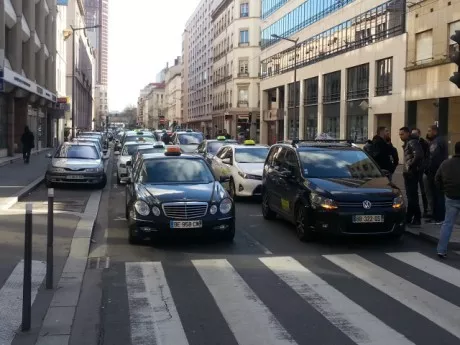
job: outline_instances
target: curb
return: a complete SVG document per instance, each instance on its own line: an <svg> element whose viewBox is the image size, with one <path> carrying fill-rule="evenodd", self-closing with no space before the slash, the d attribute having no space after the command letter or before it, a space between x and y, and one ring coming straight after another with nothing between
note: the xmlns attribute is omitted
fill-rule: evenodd
<svg viewBox="0 0 460 345"><path fill-rule="evenodd" d="M406 229L405 233L411 235L409 236L417 237L425 241L434 244L438 245L437 244L439 240L437 237L427 234L418 230L408 230ZM460 242L450 242L449 245L449 249L456 250L460 250Z"/></svg>
<svg viewBox="0 0 460 345"><path fill-rule="evenodd" d="M6 198L5 203L4 201L0 207L0 211L5 211L7 210L17 203L20 199L21 198L38 187L45 180L45 176L43 176L38 178L26 186L14 195L11 197Z"/></svg>

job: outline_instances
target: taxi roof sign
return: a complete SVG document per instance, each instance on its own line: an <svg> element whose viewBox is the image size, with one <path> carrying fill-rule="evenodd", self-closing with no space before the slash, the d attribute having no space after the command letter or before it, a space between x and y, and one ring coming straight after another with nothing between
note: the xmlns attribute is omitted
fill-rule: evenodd
<svg viewBox="0 0 460 345"><path fill-rule="evenodd" d="M191 129L187 129L186 132L193 132L193 130Z"/></svg>
<svg viewBox="0 0 460 345"><path fill-rule="evenodd" d="M171 145L169 146L167 146L165 150L165 156L180 156L181 154L181 150L179 146L175 146Z"/></svg>
<svg viewBox="0 0 460 345"><path fill-rule="evenodd" d="M246 145L254 145L256 144L254 140L245 140L243 144Z"/></svg>
<svg viewBox="0 0 460 345"><path fill-rule="evenodd" d="M219 136L218 135L217 140L221 141L225 141L226 139L226 137L224 136Z"/></svg>

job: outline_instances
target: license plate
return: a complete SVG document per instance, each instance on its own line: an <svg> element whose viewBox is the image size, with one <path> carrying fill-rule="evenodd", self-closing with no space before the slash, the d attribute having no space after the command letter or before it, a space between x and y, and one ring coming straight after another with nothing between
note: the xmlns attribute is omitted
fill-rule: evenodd
<svg viewBox="0 0 460 345"><path fill-rule="evenodd" d="M200 220L198 221L170 221L170 227L176 229L196 228L201 228L202 226L202 221Z"/></svg>
<svg viewBox="0 0 460 345"><path fill-rule="evenodd" d="M65 178L68 179L75 180L84 179L84 176L80 175L69 175Z"/></svg>
<svg viewBox="0 0 460 345"><path fill-rule="evenodd" d="M353 223L383 223L384 221L384 219L382 215L357 215L353 217Z"/></svg>

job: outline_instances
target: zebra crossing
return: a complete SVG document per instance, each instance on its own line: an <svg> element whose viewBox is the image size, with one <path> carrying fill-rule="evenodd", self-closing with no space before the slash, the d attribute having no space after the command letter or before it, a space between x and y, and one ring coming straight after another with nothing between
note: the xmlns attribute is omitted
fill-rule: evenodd
<svg viewBox="0 0 460 345"><path fill-rule="evenodd" d="M191 334L188 318L192 315L199 317L207 313L206 308L186 311L186 296L194 297L193 290L200 283L209 294L202 299L211 299L231 333L234 340L220 344L258 345L349 344L393 345L430 344L435 338L439 344L460 344L460 298L454 297L460 295L460 270L446 262L442 262L418 252L392 252L382 254L379 260L356 254L323 255L315 259L320 265L309 263L309 257L296 258L292 256L270 256L239 259L191 259L188 268L195 271L196 279L188 282L190 275L172 279L168 262L127 262L123 264L126 295L128 301L130 338L132 345L153 344L198 345ZM321 334L309 334L317 341L307 342L298 328L290 325L291 321L313 323L316 318L321 318L329 332L341 340L321 340ZM365 288L371 302L361 305L363 296L358 292ZM267 298L268 291L274 285L278 289L275 298ZM278 315L283 300L297 308L288 308ZM354 293L349 284L360 285ZM382 265L382 259L391 261L390 265ZM215 331L205 327L203 333ZM267 277L267 283L261 282L262 277ZM386 313L377 312L380 307ZM401 275L402 269L409 273ZM397 267L393 273L391 267ZM252 271L255 277L249 277Z"/></svg>

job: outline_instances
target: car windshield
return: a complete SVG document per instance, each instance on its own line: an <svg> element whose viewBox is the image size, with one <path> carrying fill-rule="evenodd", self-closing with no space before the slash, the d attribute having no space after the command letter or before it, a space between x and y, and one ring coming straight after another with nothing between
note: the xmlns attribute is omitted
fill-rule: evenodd
<svg viewBox="0 0 460 345"><path fill-rule="evenodd" d="M124 142L135 141L155 142L156 142L155 138L152 136L143 136L135 135L133 136L126 136L124 140Z"/></svg>
<svg viewBox="0 0 460 345"><path fill-rule="evenodd" d="M124 156L129 156L133 155L137 151L140 146L144 146L141 144L133 144L131 145L125 145L124 147L121 155Z"/></svg>
<svg viewBox="0 0 460 345"><path fill-rule="evenodd" d="M382 173L374 163L363 151L357 150L344 150L319 148L317 149L311 149L307 151L298 151L302 166L304 177L315 178L371 178L382 177Z"/></svg>
<svg viewBox="0 0 460 345"><path fill-rule="evenodd" d="M188 133L178 134L180 144L183 145L195 145L193 144L199 145L204 139L202 133L194 132L192 132Z"/></svg>
<svg viewBox="0 0 460 345"><path fill-rule="evenodd" d="M217 142L212 142L208 143L208 147L207 149L208 153L214 154L215 155L220 148L224 145L230 143L236 143L236 141L215 141Z"/></svg>
<svg viewBox="0 0 460 345"><path fill-rule="evenodd" d="M165 152L165 148L163 147L154 147L156 148L140 149L139 152L141 154L160 153L164 153Z"/></svg>
<svg viewBox="0 0 460 345"><path fill-rule="evenodd" d="M95 160L100 159L99 154L95 146L85 145L62 145L56 153L54 157L56 158L79 159L84 159Z"/></svg>
<svg viewBox="0 0 460 345"><path fill-rule="evenodd" d="M145 166L143 182L151 184L166 184L173 183L182 184L180 183L207 184L214 181L214 177L207 164L202 159L192 159L171 158L167 159L154 159L145 161Z"/></svg>
<svg viewBox="0 0 460 345"><path fill-rule="evenodd" d="M239 148L235 148L235 161L239 163L264 163L268 153L269 149L268 147L246 148L241 148L237 147Z"/></svg>

